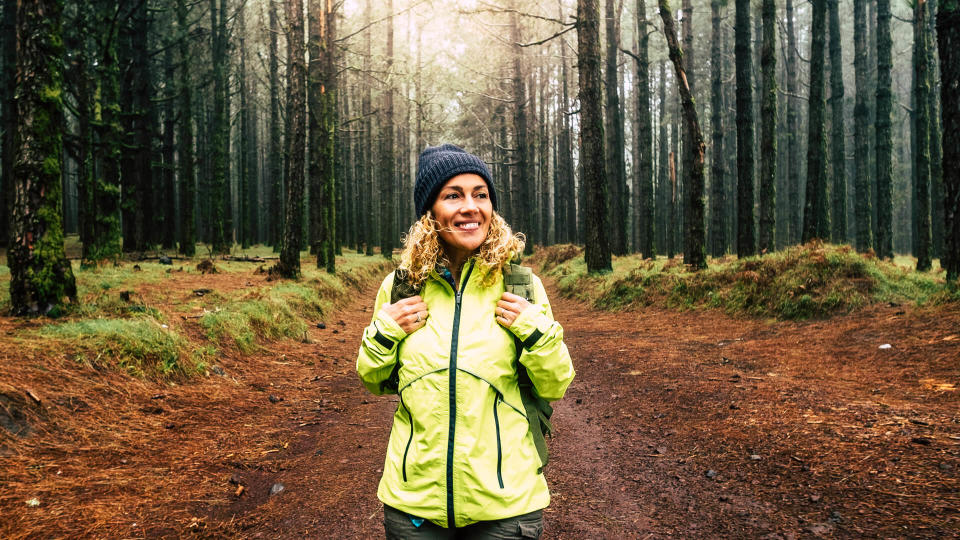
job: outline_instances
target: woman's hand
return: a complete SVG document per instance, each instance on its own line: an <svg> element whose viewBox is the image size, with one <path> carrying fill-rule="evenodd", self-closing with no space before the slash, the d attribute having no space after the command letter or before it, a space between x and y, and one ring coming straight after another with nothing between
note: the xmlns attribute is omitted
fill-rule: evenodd
<svg viewBox="0 0 960 540"><path fill-rule="evenodd" d="M509 328L520 314L525 310L534 306L524 298L509 292L504 292L499 300L495 309L496 320L502 327Z"/></svg>
<svg viewBox="0 0 960 540"><path fill-rule="evenodd" d="M393 304L385 304L381 309L395 321L404 331L408 335L419 329L425 325L428 314L427 306L419 295L416 295L411 297L400 300Z"/></svg>

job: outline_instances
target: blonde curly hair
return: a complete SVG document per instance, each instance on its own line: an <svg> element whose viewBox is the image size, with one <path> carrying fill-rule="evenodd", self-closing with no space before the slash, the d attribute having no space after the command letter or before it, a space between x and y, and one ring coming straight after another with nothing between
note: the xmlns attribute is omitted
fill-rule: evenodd
<svg viewBox="0 0 960 540"><path fill-rule="evenodd" d="M450 262L443 250L439 235L441 227L429 209L420 219L413 223L403 240L404 244L399 267L406 272L406 280L415 288L421 287L433 269L439 264L449 266ZM494 283L502 271L502 267L523 252L525 244L525 236L521 233L514 233L504 219L495 210L491 215L491 222L487 236L475 253L479 269L485 274L481 284L488 287Z"/></svg>

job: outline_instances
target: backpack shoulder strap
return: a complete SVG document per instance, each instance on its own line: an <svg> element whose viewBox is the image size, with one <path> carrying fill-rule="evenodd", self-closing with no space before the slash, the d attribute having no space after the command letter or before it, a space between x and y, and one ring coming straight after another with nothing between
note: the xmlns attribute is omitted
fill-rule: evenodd
<svg viewBox="0 0 960 540"><path fill-rule="evenodd" d="M548 401L538 395L525 367L518 360L517 364L518 379L521 397L529 425L529 429L542 464L537 473L542 473L543 467L548 463L549 455L545 437L553 434L553 427L550 420L553 410ZM505 290L524 298L531 303L535 303L535 295L532 269L512 262L503 268ZM522 354L523 345L518 338L514 338L518 357Z"/></svg>
<svg viewBox="0 0 960 540"><path fill-rule="evenodd" d="M533 273L531 268L527 267L512 262L503 267L503 275L505 290L512 293L527 299L530 303L535 303L535 298L533 283Z"/></svg>

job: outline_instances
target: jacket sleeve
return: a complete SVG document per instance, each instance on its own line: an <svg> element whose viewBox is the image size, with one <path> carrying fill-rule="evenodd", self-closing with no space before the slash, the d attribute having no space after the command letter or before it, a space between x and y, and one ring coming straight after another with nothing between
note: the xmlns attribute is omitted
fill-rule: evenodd
<svg viewBox="0 0 960 540"><path fill-rule="evenodd" d="M568 350L563 341L563 330L560 324L554 320L545 289L538 277L533 276L533 281L536 303L521 313L509 327L522 343L523 349L519 360L525 367L540 397L551 401L561 399L576 374Z"/></svg>
<svg viewBox="0 0 960 540"><path fill-rule="evenodd" d="M357 359L357 371L365 387L371 392L377 395L391 393L385 388L383 383L387 381L397 361L397 353L398 345L406 336L404 330L388 315L382 309L384 305L389 303L393 279L392 271L384 280L379 289L375 301L373 318L369 326L364 329Z"/></svg>

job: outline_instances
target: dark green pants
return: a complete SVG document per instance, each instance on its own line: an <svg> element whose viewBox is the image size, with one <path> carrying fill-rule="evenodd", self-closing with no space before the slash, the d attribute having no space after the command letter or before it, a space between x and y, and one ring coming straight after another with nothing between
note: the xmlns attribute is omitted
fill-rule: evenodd
<svg viewBox="0 0 960 540"><path fill-rule="evenodd" d="M542 532L542 511L538 510L530 513L500 520L479 522L468 526L454 529L442 528L425 519L418 527L414 522L415 517L391 507L384 505L384 524L387 540L508 540L539 539Z"/></svg>

